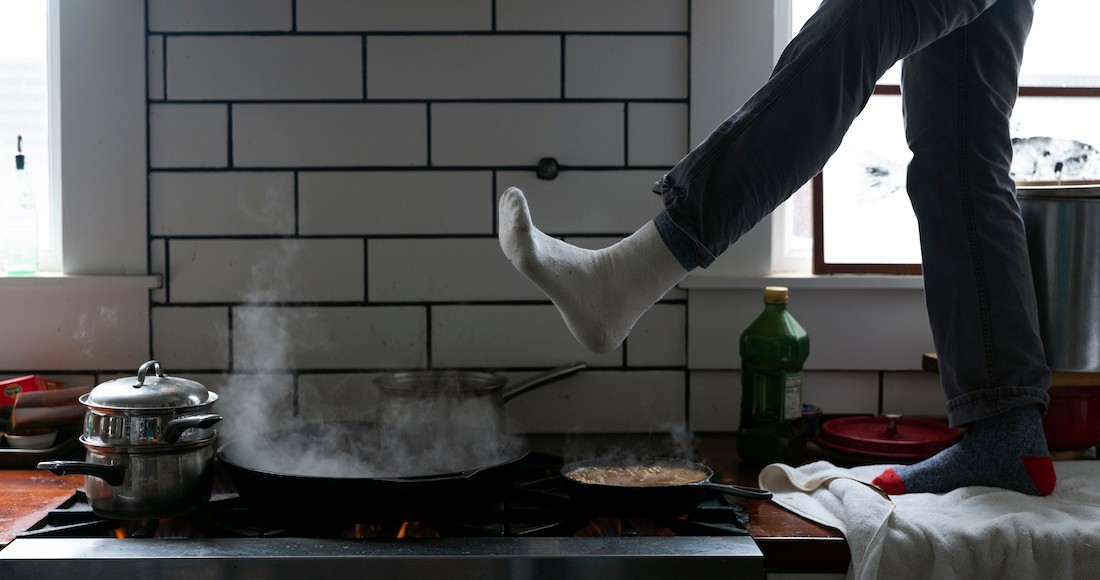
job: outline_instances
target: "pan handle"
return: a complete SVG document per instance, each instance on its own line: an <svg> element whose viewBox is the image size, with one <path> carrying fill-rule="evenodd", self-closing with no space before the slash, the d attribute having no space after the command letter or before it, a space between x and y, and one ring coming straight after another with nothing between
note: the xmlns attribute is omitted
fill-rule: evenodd
<svg viewBox="0 0 1100 580"><path fill-rule="evenodd" d="M37 464L37 468L48 470L57 475L86 475L100 478L111 486L119 486L125 481L125 472L123 468L86 462L72 461L42 461Z"/></svg>
<svg viewBox="0 0 1100 580"><path fill-rule="evenodd" d="M764 500L768 500L772 498L772 493L766 490L762 489L731 484L725 484L709 481L704 481L697 484L698 486L708 490L715 491L735 496L751 499Z"/></svg>
<svg viewBox="0 0 1100 580"><path fill-rule="evenodd" d="M586 363L582 362L576 362L553 369L539 374L515 385L507 388L502 393L503 401L506 402L515 397L534 389L572 375L587 367Z"/></svg>

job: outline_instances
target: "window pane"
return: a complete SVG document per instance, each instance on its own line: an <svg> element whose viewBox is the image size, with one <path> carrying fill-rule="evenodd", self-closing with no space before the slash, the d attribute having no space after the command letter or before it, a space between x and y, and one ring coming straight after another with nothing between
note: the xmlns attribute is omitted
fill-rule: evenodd
<svg viewBox="0 0 1100 580"><path fill-rule="evenodd" d="M17 135L23 135L23 151L26 156L26 168L31 179L32 190L35 194L39 221L39 253L48 253L50 241L48 227L50 214L48 125L47 0L4 1L4 16L0 21L0 189L0 195L6 194L14 168Z"/></svg>
<svg viewBox="0 0 1100 580"><path fill-rule="evenodd" d="M823 169L823 238L824 258L827 263L857 263L920 264L920 251L916 220L905 189L906 169L911 156L904 137L900 95L876 95L852 125L841 146Z"/></svg>
<svg viewBox="0 0 1100 580"><path fill-rule="evenodd" d="M1096 45L1096 36L1100 26L1100 3L1095 0L1054 0L1036 2L1035 18L1026 49L1020 78L1022 86L1039 86L1100 87L1100 59L1092 55Z"/></svg>
<svg viewBox="0 0 1100 580"><path fill-rule="evenodd" d="M1018 181L1085 180L1100 180L1100 120L1096 119L1100 107L1100 97L1019 97L1012 118L1012 134L1015 152L1012 169L1014 179Z"/></svg>

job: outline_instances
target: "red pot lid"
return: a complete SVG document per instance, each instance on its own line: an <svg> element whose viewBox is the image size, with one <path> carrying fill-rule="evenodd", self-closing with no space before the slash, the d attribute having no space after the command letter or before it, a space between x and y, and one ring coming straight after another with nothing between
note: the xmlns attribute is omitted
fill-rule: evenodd
<svg viewBox="0 0 1100 580"><path fill-rule="evenodd" d="M855 416L829 420L822 425L817 436L817 443L842 452L887 458L906 459L921 459L930 457L959 441L964 436L960 430L952 428L941 422L925 419L891 416Z"/></svg>

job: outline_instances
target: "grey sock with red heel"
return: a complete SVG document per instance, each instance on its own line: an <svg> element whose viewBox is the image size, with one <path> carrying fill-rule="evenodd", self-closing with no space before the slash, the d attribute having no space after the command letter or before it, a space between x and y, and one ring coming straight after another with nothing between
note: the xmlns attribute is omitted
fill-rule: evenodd
<svg viewBox="0 0 1100 580"><path fill-rule="evenodd" d="M941 493L968 486L987 486L1003 488L1031 495L1046 496L1053 492L1057 480L1043 430L1040 407L1036 404L1012 409L1002 414L975 422L972 432L959 443L924 461L911 465L888 469L871 482L890 495L924 492Z"/></svg>

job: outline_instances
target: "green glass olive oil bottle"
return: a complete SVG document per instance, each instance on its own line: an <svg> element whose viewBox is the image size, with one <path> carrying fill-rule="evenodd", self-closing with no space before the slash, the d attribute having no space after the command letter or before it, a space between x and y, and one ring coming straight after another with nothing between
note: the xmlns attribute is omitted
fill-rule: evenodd
<svg viewBox="0 0 1100 580"><path fill-rule="evenodd" d="M740 353L742 361L742 391L741 424L738 436L738 452L742 460L753 463L796 463L803 457L807 440L807 433L801 414L803 366L809 355L809 339L807 333L787 310L788 288L770 285L764 292L764 311L740 336Z"/></svg>

